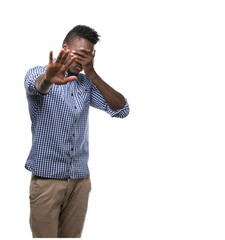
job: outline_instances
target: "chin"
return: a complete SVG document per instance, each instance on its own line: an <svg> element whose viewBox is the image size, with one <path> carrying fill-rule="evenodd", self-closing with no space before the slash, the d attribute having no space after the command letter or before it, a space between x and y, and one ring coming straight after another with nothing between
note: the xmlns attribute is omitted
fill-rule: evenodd
<svg viewBox="0 0 225 240"><path fill-rule="evenodd" d="M79 72L79 71L72 69L68 69L68 72L69 76L73 76L71 75L75 76L73 75L78 76Z"/></svg>

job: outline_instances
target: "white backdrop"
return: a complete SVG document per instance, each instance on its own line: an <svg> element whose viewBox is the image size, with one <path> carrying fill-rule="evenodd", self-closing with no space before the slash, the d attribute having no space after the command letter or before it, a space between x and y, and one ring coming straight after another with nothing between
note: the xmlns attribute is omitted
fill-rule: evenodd
<svg viewBox="0 0 225 240"><path fill-rule="evenodd" d="M47 64L49 51L53 49L54 57L58 54L63 40L68 31L78 24L85 24L97 30L102 37L96 48L95 69L103 79L127 98L131 109L130 115L124 119L112 119L105 113L95 109L90 110L90 154L89 165L91 173L92 189L88 211L82 239L93 240L130 239L175 240L225 239L225 196L224 192L225 174L224 152L225 136L225 116L224 112L225 94L224 70L225 62L225 14L224 1L208 0L168 1L164 0L146 1L115 1L69 1L42 1L14 1L0 2L1 42L1 161L1 239L32 239L29 224L29 193L30 174L24 167L31 145L30 121L23 82L25 74L30 67Z"/></svg>

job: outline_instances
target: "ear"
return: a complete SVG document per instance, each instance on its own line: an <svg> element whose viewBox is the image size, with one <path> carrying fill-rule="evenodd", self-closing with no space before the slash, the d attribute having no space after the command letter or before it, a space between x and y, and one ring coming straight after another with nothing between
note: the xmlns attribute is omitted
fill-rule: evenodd
<svg viewBox="0 0 225 240"><path fill-rule="evenodd" d="M70 48L68 46L68 45L65 41L62 46L62 47L65 51Z"/></svg>
<svg viewBox="0 0 225 240"><path fill-rule="evenodd" d="M96 51L96 50L94 50L93 57L94 59Z"/></svg>

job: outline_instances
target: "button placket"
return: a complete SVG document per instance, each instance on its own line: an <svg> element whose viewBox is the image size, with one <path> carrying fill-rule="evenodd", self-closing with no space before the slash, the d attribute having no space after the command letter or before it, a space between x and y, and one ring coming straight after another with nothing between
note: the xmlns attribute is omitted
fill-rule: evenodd
<svg viewBox="0 0 225 240"><path fill-rule="evenodd" d="M77 85L75 81L73 85L71 85L71 97L73 97L74 108L77 109L76 104L75 92L73 91L76 91L77 87Z"/></svg>

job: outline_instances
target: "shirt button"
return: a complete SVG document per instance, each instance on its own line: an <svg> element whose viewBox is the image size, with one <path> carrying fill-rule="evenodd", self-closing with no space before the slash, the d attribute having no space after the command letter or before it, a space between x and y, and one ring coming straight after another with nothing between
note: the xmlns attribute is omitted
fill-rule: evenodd
<svg viewBox="0 0 225 240"><path fill-rule="evenodd" d="M75 123L77 120L78 119L75 119Z"/></svg>
<svg viewBox="0 0 225 240"><path fill-rule="evenodd" d="M71 151L75 150L73 149L75 148L71 148Z"/></svg>
<svg viewBox="0 0 225 240"><path fill-rule="evenodd" d="M71 93L71 96L73 96L73 93Z"/></svg>
<svg viewBox="0 0 225 240"><path fill-rule="evenodd" d="M73 134L73 138L75 135L76 134Z"/></svg>

